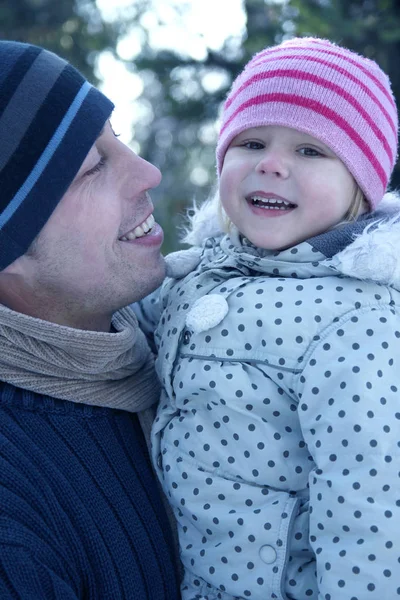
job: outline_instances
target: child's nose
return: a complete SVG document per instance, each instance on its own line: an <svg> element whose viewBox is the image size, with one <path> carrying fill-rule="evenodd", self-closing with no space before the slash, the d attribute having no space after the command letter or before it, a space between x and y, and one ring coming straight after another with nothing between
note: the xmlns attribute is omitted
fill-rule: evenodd
<svg viewBox="0 0 400 600"><path fill-rule="evenodd" d="M256 166L256 171L263 174L271 174L283 178L289 177L289 167L288 162L285 158L283 154L276 150L266 149L262 154Z"/></svg>

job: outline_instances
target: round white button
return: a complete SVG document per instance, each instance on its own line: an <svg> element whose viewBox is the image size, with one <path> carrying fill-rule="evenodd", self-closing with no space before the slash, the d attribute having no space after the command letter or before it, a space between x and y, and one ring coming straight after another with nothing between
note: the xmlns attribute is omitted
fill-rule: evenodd
<svg viewBox="0 0 400 600"><path fill-rule="evenodd" d="M272 546L268 545L265 545L260 548L259 553L261 559L264 563L269 564L270 564L276 561L277 555L276 551Z"/></svg>

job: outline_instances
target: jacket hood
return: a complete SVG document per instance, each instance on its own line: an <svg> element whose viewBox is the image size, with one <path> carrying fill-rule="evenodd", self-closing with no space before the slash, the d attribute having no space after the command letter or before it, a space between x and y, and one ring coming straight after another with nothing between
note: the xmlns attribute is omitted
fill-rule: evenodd
<svg viewBox="0 0 400 600"><path fill-rule="evenodd" d="M311 239L307 242L326 256L330 267L337 272L347 276L392 286L400 291L400 193L387 192L377 210L356 222L345 227L336 229ZM169 274L176 277L182 277L188 270L192 270L200 259L199 249L207 238L220 236L224 234L221 226L218 205L218 198L214 197L195 209L189 220L189 226L186 231L184 242L193 246L192 250L175 253L168 258Z"/></svg>

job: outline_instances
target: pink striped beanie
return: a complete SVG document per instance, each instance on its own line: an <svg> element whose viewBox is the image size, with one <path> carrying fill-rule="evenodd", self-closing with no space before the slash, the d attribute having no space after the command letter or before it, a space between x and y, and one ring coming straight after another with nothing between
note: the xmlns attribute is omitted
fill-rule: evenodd
<svg viewBox="0 0 400 600"><path fill-rule="evenodd" d="M326 144L344 163L364 193L372 209L381 201L389 181L397 156L398 115L389 79L375 62L323 39L311 38L294 38L276 46L266 48L254 56L234 82L223 108L220 132L217 147L217 168L220 175L225 154L233 138L246 129L266 125L279 125L293 128L311 135Z"/></svg>

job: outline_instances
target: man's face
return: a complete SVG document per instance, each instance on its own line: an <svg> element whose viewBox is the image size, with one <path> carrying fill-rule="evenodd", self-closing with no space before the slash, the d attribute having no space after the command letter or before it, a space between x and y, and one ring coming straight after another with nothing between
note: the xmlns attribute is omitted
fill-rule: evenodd
<svg viewBox="0 0 400 600"><path fill-rule="evenodd" d="M147 191L160 183L161 175L157 168L139 157L115 137L108 122L103 131L89 152L74 180L35 241L32 248L24 258L29 264L28 270L30 285L34 287L40 286L41 295L62 299L66 310L82 312L88 314L112 313L116 310L142 298L161 284L165 274L165 265L160 250L163 239L162 229L152 218L153 207Z"/></svg>

